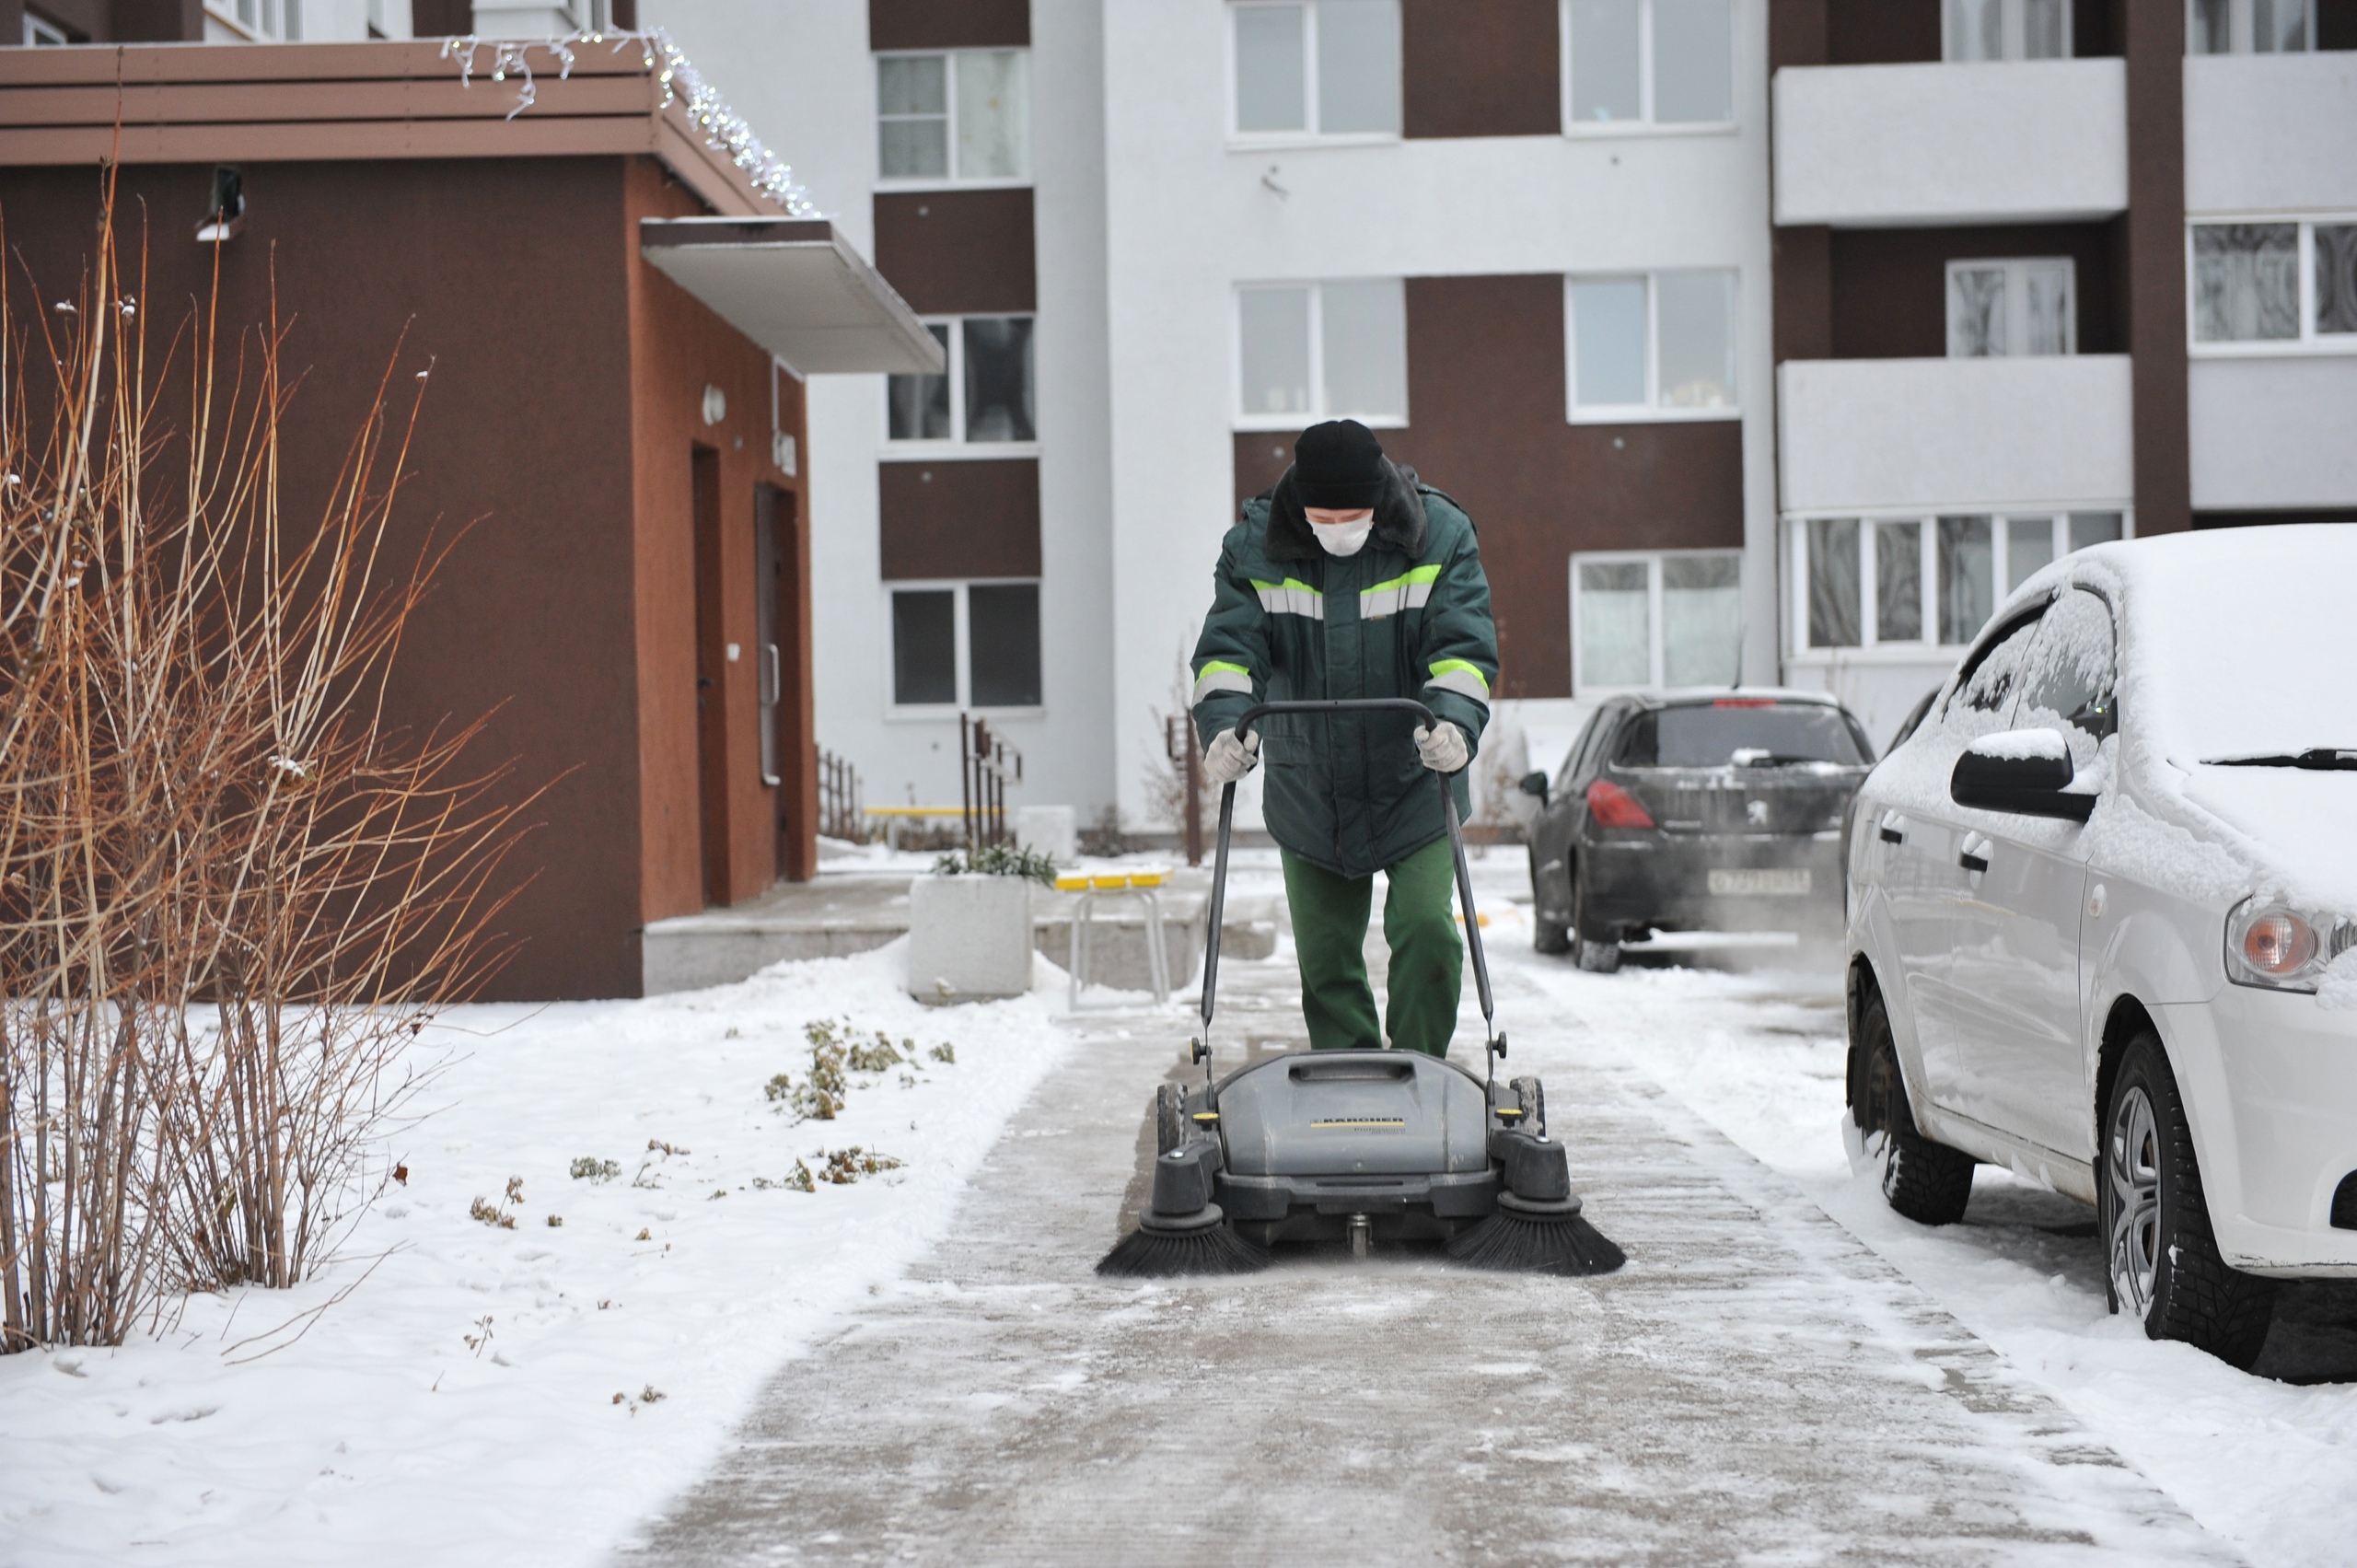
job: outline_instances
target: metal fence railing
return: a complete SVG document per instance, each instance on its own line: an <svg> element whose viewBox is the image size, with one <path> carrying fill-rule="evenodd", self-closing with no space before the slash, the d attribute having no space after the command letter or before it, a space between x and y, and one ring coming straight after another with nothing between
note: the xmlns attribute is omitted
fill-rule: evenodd
<svg viewBox="0 0 2357 1568"><path fill-rule="evenodd" d="M993 733L986 720L961 714L961 794L968 853L1006 842L1004 796L1007 785L1022 782L1023 765L1020 750Z"/></svg>
<svg viewBox="0 0 2357 1568"><path fill-rule="evenodd" d="M818 751L819 807L819 832L823 836L853 842L864 842L867 835L859 773L852 764L821 748Z"/></svg>

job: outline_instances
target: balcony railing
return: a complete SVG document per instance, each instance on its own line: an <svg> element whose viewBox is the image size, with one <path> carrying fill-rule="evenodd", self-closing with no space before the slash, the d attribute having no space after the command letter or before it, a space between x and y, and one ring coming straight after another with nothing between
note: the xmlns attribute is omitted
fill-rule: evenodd
<svg viewBox="0 0 2357 1568"><path fill-rule="evenodd" d="M1774 213L1778 224L1857 226L2080 220L2116 215L2127 205L2126 78L2122 60L1790 67L1778 71L1773 82Z"/></svg>
<svg viewBox="0 0 2357 1568"><path fill-rule="evenodd" d="M1805 513L1919 507L1932 510L2025 505L2120 505L2133 494L2131 363L2119 354L2038 357L1789 361L1779 367L1779 442L1782 510Z"/></svg>
<svg viewBox="0 0 2357 1568"><path fill-rule="evenodd" d="M2357 211L2357 51L2305 53L2194 56L2185 61L2186 207L2190 215Z"/></svg>

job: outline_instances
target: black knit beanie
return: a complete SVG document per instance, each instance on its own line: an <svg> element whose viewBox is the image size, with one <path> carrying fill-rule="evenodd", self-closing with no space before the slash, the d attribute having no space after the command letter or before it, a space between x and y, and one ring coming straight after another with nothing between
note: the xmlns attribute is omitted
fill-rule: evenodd
<svg viewBox="0 0 2357 1568"><path fill-rule="evenodd" d="M1381 495L1387 476L1383 447L1372 431L1353 419L1325 422L1307 428L1296 441L1294 485L1298 502L1304 506L1348 511L1376 505Z"/></svg>

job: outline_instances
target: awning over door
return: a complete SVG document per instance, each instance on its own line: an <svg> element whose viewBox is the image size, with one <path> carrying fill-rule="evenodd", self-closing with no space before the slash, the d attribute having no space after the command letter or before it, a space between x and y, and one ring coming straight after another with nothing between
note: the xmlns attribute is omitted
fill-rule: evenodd
<svg viewBox="0 0 2357 1568"><path fill-rule="evenodd" d="M713 217L642 220L641 239L643 257L758 344L806 375L834 373L944 373L943 347L883 277L824 219Z"/></svg>

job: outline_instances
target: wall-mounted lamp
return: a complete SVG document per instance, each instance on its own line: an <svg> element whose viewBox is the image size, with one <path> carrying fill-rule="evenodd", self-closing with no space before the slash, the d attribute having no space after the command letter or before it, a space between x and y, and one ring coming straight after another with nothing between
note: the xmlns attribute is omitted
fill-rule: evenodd
<svg viewBox="0 0 2357 1568"><path fill-rule="evenodd" d="M708 384L703 390L702 400L702 418L706 425L716 425L724 421L726 416L727 406L726 395L718 386Z"/></svg>
<svg viewBox="0 0 2357 1568"><path fill-rule="evenodd" d="M787 477L797 477L798 455L796 438L792 433L779 431L772 435L772 459L774 467Z"/></svg>
<svg viewBox="0 0 2357 1568"><path fill-rule="evenodd" d="M196 230L196 241L202 244L217 244L235 237L241 229L245 208L241 171L234 166L215 166L212 207Z"/></svg>

